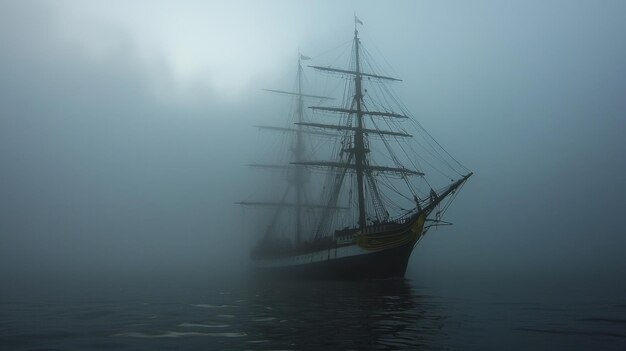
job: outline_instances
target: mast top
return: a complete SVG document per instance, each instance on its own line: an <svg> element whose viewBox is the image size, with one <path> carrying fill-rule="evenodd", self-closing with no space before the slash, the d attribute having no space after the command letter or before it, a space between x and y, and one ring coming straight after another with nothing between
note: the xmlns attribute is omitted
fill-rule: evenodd
<svg viewBox="0 0 626 351"><path fill-rule="evenodd" d="M363 25L363 23L355 14L354 17L354 24L355 28L354 32L355 34L354 36L355 40L358 40L358 28L357 26L358 24Z"/></svg>

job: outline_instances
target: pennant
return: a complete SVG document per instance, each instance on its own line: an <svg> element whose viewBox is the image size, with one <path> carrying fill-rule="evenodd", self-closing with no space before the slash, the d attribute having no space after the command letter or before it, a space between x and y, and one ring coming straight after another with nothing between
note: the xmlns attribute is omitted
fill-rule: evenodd
<svg viewBox="0 0 626 351"><path fill-rule="evenodd" d="M300 59L303 60L311 60L311 57L300 54Z"/></svg>
<svg viewBox="0 0 626 351"><path fill-rule="evenodd" d="M358 24L363 25L363 23L356 15L355 17L355 23Z"/></svg>

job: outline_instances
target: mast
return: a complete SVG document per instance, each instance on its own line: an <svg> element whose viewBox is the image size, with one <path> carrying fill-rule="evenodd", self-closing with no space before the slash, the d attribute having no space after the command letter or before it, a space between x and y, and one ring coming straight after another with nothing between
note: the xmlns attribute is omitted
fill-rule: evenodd
<svg viewBox="0 0 626 351"><path fill-rule="evenodd" d="M357 126L355 130L354 148L355 160L355 164L357 179L359 214L359 227L363 229L366 225L365 200L364 193L364 184L363 180L366 157L365 151L363 125L362 96L362 78L360 70L359 49L359 42L357 24L355 16L355 27L354 36L356 73L354 78L355 84L355 93L354 100L356 103Z"/></svg>
<svg viewBox="0 0 626 351"><path fill-rule="evenodd" d="M290 117L297 120L292 127L256 126L262 129L291 133L290 164L250 164L251 167L289 170L288 188L280 201L246 201L237 203L244 206L275 207L277 211L267 235L271 235L271 229L281 210L288 207L295 211L296 218L289 216L287 229L296 247L300 245L303 234L309 232L302 226L312 223L302 218L310 211L320 210L321 215L315 233L315 239L332 234L330 226L337 223L354 225L355 216L353 205L347 208L339 206L339 199L344 200L346 175L350 174L349 196L347 202L353 204L353 190L356 185L358 199L358 228L362 230L368 225L368 216L366 208L366 190L369 195L371 221L385 223L390 219L386 207L388 201L395 209L406 210L393 202L394 198L381 197L376 177L392 173L405 182L414 199L416 208L397 218L404 218L413 211L427 216L446 198L462 187L472 173L467 174L438 193L431 188L430 200L417 198L417 191L407 177L424 177L401 144L400 148L413 167L405 167L402 160L396 156L396 151L390 146L389 141L401 142L397 138L413 138L402 127L389 125L388 120L402 121L410 118L402 105L388 92L396 106L392 106L385 97L383 105L365 103L363 79L380 83L402 81L397 78L376 74L375 68L361 66L361 46L357 24L364 24L355 16L353 46L354 56L346 69L323 66L308 66L315 69L344 77L348 76L347 99L342 104L333 106L309 106L314 111L342 116L339 123L316 123L306 120L304 114L304 97L330 101L335 99L302 93L303 61L311 58L298 54L297 91L265 90L276 93L297 96L295 114ZM305 160L308 153L303 136L313 134L340 138L340 144L332 144L332 160ZM311 203L306 187L309 177L304 168L323 167L330 169L320 195L321 203ZM382 141L393 163L386 162L378 163L376 155L370 153L370 148L374 146L379 137ZM389 178L383 178L380 183L410 201L392 184L388 185ZM457 173L462 175L435 150L431 155L444 162ZM335 212L348 209L350 214L335 220ZM384 119L387 127L380 130L376 119ZM463 169L469 171L451 156L435 141L437 145ZM363 52L364 66L368 66L367 51ZM356 184L352 178L356 173ZM349 91L354 88L353 96ZM365 118L372 119L366 123Z"/></svg>
<svg viewBox="0 0 626 351"><path fill-rule="evenodd" d="M295 195L295 201L288 203L284 201L276 202L259 201L245 202L238 202L238 204L245 206L267 206L280 208L287 207L294 208L296 212L295 231L295 243L296 247L301 241L303 223L302 219L304 209L325 209L328 207L307 203L306 189L307 175L304 169L300 167L293 167L293 164L301 163L305 154L304 135L313 134L328 136L336 136L336 133L331 133L320 131L310 131L304 122L304 98L312 98L320 100L334 100L333 98L318 95L304 94L302 91L302 79L303 74L302 61L311 59L298 52L297 91L287 91L271 89L262 89L271 92L293 96L297 96L295 113L297 121L294 128L279 127L273 126L255 126L261 129L282 132L289 132L294 134L293 144L291 150L291 161L289 165L271 164L250 164L251 167L273 169L286 169L291 171L288 180L289 185L288 188L293 190L289 194ZM278 218L277 214L274 218Z"/></svg>
<svg viewBox="0 0 626 351"><path fill-rule="evenodd" d="M295 172L296 211L296 245L300 245L301 233L301 223L302 201L302 195L304 188L303 169L300 167L296 167ZM301 61L303 56L299 53L298 62L298 71L297 75L298 87L297 115L298 123L303 123L303 101L301 81L302 69ZM303 159L303 155L302 125L297 124L296 131L296 143L294 153L295 162L299 162Z"/></svg>

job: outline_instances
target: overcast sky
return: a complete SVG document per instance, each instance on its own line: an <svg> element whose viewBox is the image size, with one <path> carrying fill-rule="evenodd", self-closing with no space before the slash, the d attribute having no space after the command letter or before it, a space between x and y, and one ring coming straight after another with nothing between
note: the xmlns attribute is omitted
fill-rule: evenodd
<svg viewBox="0 0 626 351"><path fill-rule="evenodd" d="M315 58L351 39L354 13L363 21L362 38L405 81L396 88L410 110L447 150L476 173L447 214L455 226L429 232L411 257L409 275L524 273L529 275L614 277L626 273L626 239L621 221L626 195L626 39L626 4L622 1L451 1L435 2L409 1L1 1L0 6L0 277L57 272L143 271L203 267L246 258L242 243L253 242L256 235L236 230L242 211L232 204L243 196L251 178L243 174L253 152L257 132L249 126L276 119L273 103L260 88L290 88L298 50Z"/></svg>

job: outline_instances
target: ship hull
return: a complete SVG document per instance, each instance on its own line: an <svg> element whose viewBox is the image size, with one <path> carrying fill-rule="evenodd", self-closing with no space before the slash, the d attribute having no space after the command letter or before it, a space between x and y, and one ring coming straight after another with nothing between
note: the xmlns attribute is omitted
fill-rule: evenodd
<svg viewBox="0 0 626 351"><path fill-rule="evenodd" d="M405 246L364 254L359 254L352 256L305 264L293 265L287 265L279 267L256 267L257 273L292 278L321 279L357 280L368 279L380 279L398 277L403 277L406 271L408 262L414 245L403 245Z"/></svg>
<svg viewBox="0 0 626 351"><path fill-rule="evenodd" d="M282 277L314 279L330 279L353 280L394 278L395 277L404 277L410 256L417 242L422 236L425 216L421 216L393 230L360 235L353 244L331 247L327 249L296 255L253 260L257 273Z"/></svg>

